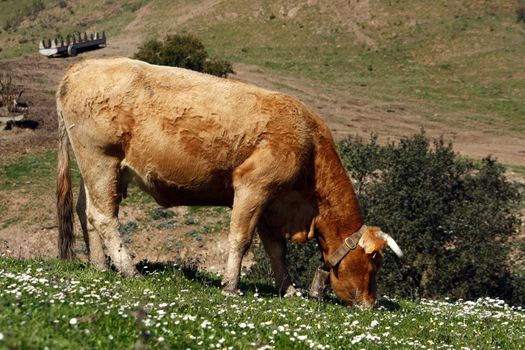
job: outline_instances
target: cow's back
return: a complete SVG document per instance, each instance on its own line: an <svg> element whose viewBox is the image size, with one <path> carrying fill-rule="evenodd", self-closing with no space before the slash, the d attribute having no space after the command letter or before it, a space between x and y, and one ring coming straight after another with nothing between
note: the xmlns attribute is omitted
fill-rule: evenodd
<svg viewBox="0 0 525 350"><path fill-rule="evenodd" d="M75 149L88 145L94 149L105 149L122 158L123 164L149 180L182 188L210 188L231 178L231 172L251 155L257 147L268 147L274 149L277 163L282 157L283 166L301 166L299 162L305 162L312 147L312 134L319 130L319 120L299 102L287 96L250 85L178 68L155 66L138 61L122 58L99 60L87 60L71 67L61 82L57 94L58 108L68 125L74 125L69 131L72 144Z"/></svg>

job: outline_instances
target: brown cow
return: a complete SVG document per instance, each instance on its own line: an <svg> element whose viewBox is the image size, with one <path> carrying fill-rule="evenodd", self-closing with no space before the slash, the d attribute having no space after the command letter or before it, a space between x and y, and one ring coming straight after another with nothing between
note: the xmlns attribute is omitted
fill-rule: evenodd
<svg viewBox="0 0 525 350"><path fill-rule="evenodd" d="M351 182L341 164L329 129L315 113L290 96L245 84L178 68L155 66L143 62L122 58L101 60L87 60L73 65L66 73L57 91L57 104L59 124L59 160L57 174L57 196L60 254L62 258L72 258L72 195L68 149L71 143L83 179L77 209L92 264L102 269L106 268L104 246L114 265L125 276L139 276L117 230L119 205L129 183L134 182L163 206L188 205L205 205L228 206L232 208L227 265L222 284L224 294L236 294L242 258L250 243L256 226L266 251L269 255L279 291L294 292L284 262L286 239L302 242L315 237L319 242L330 273L330 285L342 302L371 307L376 300L375 279L382 248L387 244L400 253L395 241L375 227L366 228ZM358 246L350 243L350 235ZM88 222L95 228L88 230Z"/></svg>

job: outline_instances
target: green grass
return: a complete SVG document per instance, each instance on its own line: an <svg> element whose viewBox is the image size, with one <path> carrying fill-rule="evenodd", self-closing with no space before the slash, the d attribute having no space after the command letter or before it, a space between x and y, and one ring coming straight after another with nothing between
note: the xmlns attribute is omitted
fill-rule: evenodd
<svg viewBox="0 0 525 350"><path fill-rule="evenodd" d="M29 214L34 213L34 207L45 208L49 205L49 198L54 196L55 188L57 155L55 150L25 155L4 162L0 161L0 219L0 230L22 222L34 223L35 218ZM182 217L175 217L175 212L160 208L153 198L133 184L128 187L128 196L122 201L121 206L136 209L143 213L127 219L121 215L121 231L129 236L139 228L156 227L160 229L173 229L191 225L191 237L197 237L209 233L221 231L228 228L229 218L229 209L221 207L190 207L187 214ZM9 206L14 204L18 201L11 199L19 193L30 194L31 198L15 212L9 213ZM77 191L80 179L80 174L73 156L71 168L73 180L73 189L77 199ZM45 220L49 221L49 212L43 211Z"/></svg>
<svg viewBox="0 0 525 350"><path fill-rule="evenodd" d="M22 261L0 258L0 348L49 348L56 349L79 348L190 348L194 349L211 348L249 349L253 348L302 349L355 348L377 349L392 348L495 348L516 349L523 348L522 335L525 328L525 313L523 309L511 308L500 301L487 299L456 303L425 300L414 302L382 298L378 309L362 310L344 307L329 298L323 302L298 297L280 298L270 292L267 286L247 281L242 282L243 297L227 298L220 294L218 277L178 267L150 268L143 281L123 279L113 272L99 272L84 264L55 261Z"/></svg>
<svg viewBox="0 0 525 350"><path fill-rule="evenodd" d="M0 229L2 229L18 223L22 221L24 219L20 216L16 216L14 217L0 222Z"/></svg>
<svg viewBox="0 0 525 350"><path fill-rule="evenodd" d="M15 159L0 160L0 229L4 229L14 225L24 224L27 228L40 224L53 222L54 212L50 201L55 191L57 151L47 151L45 152L37 153L20 156ZM78 188L79 178L79 172L73 160L72 165L72 172L74 188Z"/></svg>
<svg viewBox="0 0 525 350"><path fill-rule="evenodd" d="M57 154L55 150L42 152L25 155L4 163L0 161L0 190L7 190L34 189L36 188L47 191L54 190L56 178L56 172ZM72 174L72 178L74 186L78 186L80 175L74 159L72 159L72 164L71 168Z"/></svg>
<svg viewBox="0 0 525 350"><path fill-rule="evenodd" d="M47 152L28 155L23 156L6 164L1 164L0 171L0 190L6 190L24 187L26 187L31 184L47 188L52 185L52 180L55 175L56 163L56 151L47 151Z"/></svg>
<svg viewBox="0 0 525 350"><path fill-rule="evenodd" d="M0 161L0 191L19 190L24 189L28 190L33 189L50 192L55 190L57 156L56 149L43 152L24 155L5 162ZM132 184L129 188L128 193L128 197L123 201L122 205L139 205L144 206L153 204L154 200L142 191L136 186ZM71 167L73 186L75 189L79 186L80 174L74 158L72 155L71 160ZM3 206L0 206L1 211Z"/></svg>
<svg viewBox="0 0 525 350"><path fill-rule="evenodd" d="M507 169L525 178L525 166L520 165L504 164Z"/></svg>

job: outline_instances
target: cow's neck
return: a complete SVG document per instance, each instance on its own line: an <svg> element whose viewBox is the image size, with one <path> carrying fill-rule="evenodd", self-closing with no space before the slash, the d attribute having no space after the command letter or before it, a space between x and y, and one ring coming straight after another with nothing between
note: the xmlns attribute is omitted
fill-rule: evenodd
<svg viewBox="0 0 525 350"><path fill-rule="evenodd" d="M315 159L315 188L317 195L319 213L316 219L316 226L318 234L318 239L322 249L325 259L344 242L344 239L360 229L364 222L363 216L361 211L351 182L343 167L336 151L334 143L331 137L321 137L318 141Z"/></svg>

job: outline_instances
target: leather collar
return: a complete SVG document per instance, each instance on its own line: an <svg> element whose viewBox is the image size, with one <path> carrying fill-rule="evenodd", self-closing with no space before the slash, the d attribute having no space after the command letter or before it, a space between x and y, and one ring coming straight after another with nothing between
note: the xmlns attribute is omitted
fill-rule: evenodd
<svg viewBox="0 0 525 350"><path fill-rule="evenodd" d="M332 253L328 258L320 267L322 269L328 271L337 265L351 250L355 249L359 241L367 229L367 225L362 225L360 229L345 239L343 244Z"/></svg>

